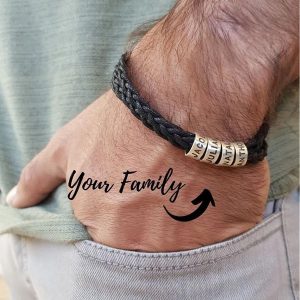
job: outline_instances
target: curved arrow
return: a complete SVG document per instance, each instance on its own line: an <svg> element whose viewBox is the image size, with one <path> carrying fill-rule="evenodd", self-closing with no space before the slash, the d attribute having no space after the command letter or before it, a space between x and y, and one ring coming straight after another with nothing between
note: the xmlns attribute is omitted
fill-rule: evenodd
<svg viewBox="0 0 300 300"><path fill-rule="evenodd" d="M190 214L183 216L176 216L169 212L165 206L163 206L168 215L174 219L178 221L185 222L193 220L197 218L203 214L208 207L210 203L215 207L215 202L209 190L205 189L198 197L191 201L194 205L200 204L198 208Z"/></svg>

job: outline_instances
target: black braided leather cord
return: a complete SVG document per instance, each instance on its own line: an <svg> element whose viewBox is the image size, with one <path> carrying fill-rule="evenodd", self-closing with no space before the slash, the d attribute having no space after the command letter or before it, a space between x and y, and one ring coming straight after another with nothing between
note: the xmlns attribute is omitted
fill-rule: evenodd
<svg viewBox="0 0 300 300"><path fill-rule="evenodd" d="M135 117L142 121L144 125L157 133L161 137L167 140L175 146L188 152L192 146L196 134L184 130L178 126L168 121L157 112L153 110L137 92L128 78L126 70L127 69L126 62L126 54L123 54L113 73L112 84L112 89L116 95L130 110ZM256 163L264 159L267 154L267 144L265 140L270 126L266 123L263 123L255 136L247 141L245 144L248 150L248 158L247 163Z"/></svg>

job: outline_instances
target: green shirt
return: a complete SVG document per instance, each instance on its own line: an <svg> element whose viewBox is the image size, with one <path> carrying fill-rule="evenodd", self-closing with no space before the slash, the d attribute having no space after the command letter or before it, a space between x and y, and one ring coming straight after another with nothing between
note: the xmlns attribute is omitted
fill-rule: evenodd
<svg viewBox="0 0 300 300"><path fill-rule="evenodd" d="M0 20L0 233L7 232L39 238L62 241L72 241L89 238L83 226L74 218L65 185L61 186L45 201L35 207L19 210L8 207L5 203L5 197L8 192L17 182L22 169L47 143L56 130L61 127L109 88L113 68L125 48L127 36L136 26L157 18L167 12L175 1L169 0L130 0L126 1L116 0L91 0L87 1L73 0L59 1L37 0L1 1ZM272 178L269 200L283 197L298 185L298 91L294 87L285 95L276 120L268 138L270 148L268 158L270 162Z"/></svg>

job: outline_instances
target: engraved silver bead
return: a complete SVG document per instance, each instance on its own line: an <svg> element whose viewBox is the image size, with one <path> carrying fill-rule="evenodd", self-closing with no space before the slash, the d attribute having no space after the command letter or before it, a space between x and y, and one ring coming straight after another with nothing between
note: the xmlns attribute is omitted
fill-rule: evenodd
<svg viewBox="0 0 300 300"><path fill-rule="evenodd" d="M202 137L197 134L195 134L195 138L192 146L188 153L184 154L197 160L200 160L203 156L207 147L208 143L208 139L206 137Z"/></svg>
<svg viewBox="0 0 300 300"><path fill-rule="evenodd" d="M245 144L241 142L235 142L237 143L232 143L235 148L236 153L235 158L235 160L232 166L235 167L240 167L246 165L248 157L248 150Z"/></svg>
<svg viewBox="0 0 300 300"><path fill-rule="evenodd" d="M211 164L215 164L219 157L221 153L222 147L222 145L220 141L209 138L208 139L208 143L206 151L204 157L200 160L202 161Z"/></svg>
<svg viewBox="0 0 300 300"><path fill-rule="evenodd" d="M246 146L243 142L225 142L205 137L202 137L195 133L195 138L192 146L190 150L185 154L194 159L202 161L206 163L213 164L217 166L238 167L244 166L247 162L248 156L248 150Z"/></svg>
<svg viewBox="0 0 300 300"><path fill-rule="evenodd" d="M236 150L233 144L234 143L226 142L221 142L222 144L222 151L221 158L217 165L220 166L232 166L232 165L234 161Z"/></svg>

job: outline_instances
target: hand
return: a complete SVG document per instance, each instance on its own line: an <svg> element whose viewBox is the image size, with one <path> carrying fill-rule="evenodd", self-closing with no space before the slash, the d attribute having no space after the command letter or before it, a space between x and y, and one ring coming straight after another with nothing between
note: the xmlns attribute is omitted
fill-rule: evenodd
<svg viewBox="0 0 300 300"><path fill-rule="evenodd" d="M169 168L173 168L172 180L185 184L175 202L171 203L168 196L162 196L159 191L142 191L138 193L127 189L121 194L115 187L106 193L102 190L79 190L72 204L76 218L87 227L88 232L95 241L117 248L148 251L171 251L189 249L217 242L246 231L261 220L268 193L269 181L268 165L266 161L243 168L220 168L204 164L185 157L183 151L177 149L142 125L118 99L110 91L93 103L75 118L56 133L49 143L23 170L17 188L8 197L12 206L20 208L36 205L41 201L57 186L69 178L74 169L78 173L85 172L86 176L102 181L106 180L119 186L125 170L138 171L130 178L140 180L150 178L157 178L165 173ZM196 207L190 202L206 188L212 193L216 206L210 206L201 217L189 222L180 222L172 219L163 209L163 204L173 213L179 215L190 213Z"/></svg>
<svg viewBox="0 0 300 300"><path fill-rule="evenodd" d="M56 134L45 149L32 160L24 169L17 187L8 198L14 207L25 207L37 204L58 185L70 177L73 171L84 172L89 177L119 184L126 170L135 171L138 180L157 177L165 173L169 168L173 168L173 180L185 184L175 202L171 202L157 191L153 192L148 190L137 193L128 189L121 194L116 188L107 193L102 190L80 190L72 202L75 216L83 223L94 240L116 248L149 251L173 251L189 249L221 241L241 233L255 226L262 218L269 187L269 172L267 160L241 168L220 168L197 162L184 156L183 152L177 149L142 125L116 97L109 91L85 110ZM282 0L276 0L271 8L268 1L240 2L238 7L225 0L215 3L181 0L171 13L150 30L134 49L130 59L131 78L145 99L151 100L151 106L171 121L188 130L221 140L246 140L254 135L266 116L275 108L274 100L286 84L299 75L295 63L299 57L298 44L295 32L296 0L290 0L282 7ZM216 207L210 206L201 217L189 222L180 222L173 219L164 211L163 204L175 215L187 214L196 208L191 202L205 189L211 191Z"/></svg>

